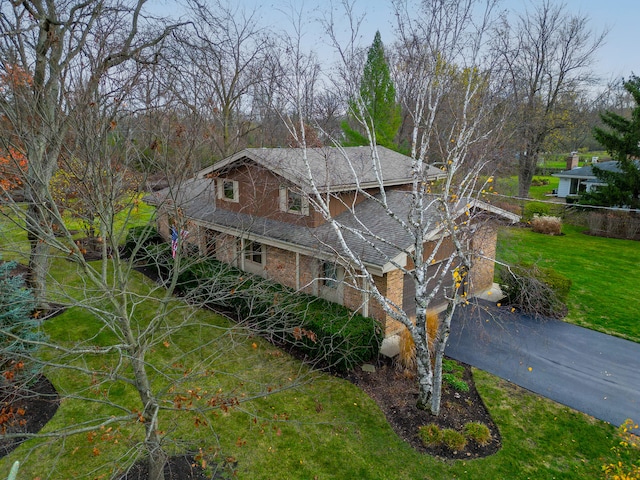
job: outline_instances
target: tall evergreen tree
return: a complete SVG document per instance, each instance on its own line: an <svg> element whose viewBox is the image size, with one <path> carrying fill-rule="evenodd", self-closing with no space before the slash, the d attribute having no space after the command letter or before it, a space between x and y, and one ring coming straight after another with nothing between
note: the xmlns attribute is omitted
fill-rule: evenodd
<svg viewBox="0 0 640 480"><path fill-rule="evenodd" d="M365 132L365 125L375 136L376 144L393 149L397 148L395 141L401 122L401 113L400 106L396 101L396 91L390 73L389 66L385 57L384 48L379 31L377 31L368 52L359 89L359 98L350 101L350 109L353 117L351 123L358 123L357 127L352 127L349 121L343 122L342 127L345 137L345 145L350 146L367 145L369 141Z"/></svg>
<svg viewBox="0 0 640 480"><path fill-rule="evenodd" d="M632 76L628 81L624 82L624 87L632 96L636 104L629 119L611 111L606 111L600 115L602 121L607 128L594 128L593 133L594 137L609 153L618 165L620 171L611 171L593 166L593 172L603 185L596 190L584 195L583 203L611 206L628 207L636 209L640 208L640 77Z"/></svg>

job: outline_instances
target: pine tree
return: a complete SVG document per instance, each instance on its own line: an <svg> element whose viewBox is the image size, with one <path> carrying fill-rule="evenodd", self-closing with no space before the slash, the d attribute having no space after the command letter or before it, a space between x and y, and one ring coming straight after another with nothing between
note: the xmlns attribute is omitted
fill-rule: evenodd
<svg viewBox="0 0 640 480"><path fill-rule="evenodd" d="M366 122L369 128L375 135L376 144L396 150L395 138L401 123L401 115L400 106L396 101L396 94L395 87L392 81L388 64L385 57L384 48L379 31L375 35L373 43L369 49L360 84L358 101L352 100L349 105L353 115L358 122ZM368 145L369 141L363 128L354 128L346 121L341 125L346 138L345 145L349 146Z"/></svg>
<svg viewBox="0 0 640 480"><path fill-rule="evenodd" d="M636 105L631 114L631 118L626 118L611 111L606 111L599 116L607 129L596 127L593 132L594 137L609 153L618 165L620 171L606 171L596 166L592 167L594 174L603 185L595 191L584 194L583 203L611 206L627 207L636 209L640 208L640 77L632 76L630 80L624 82L624 87L634 98Z"/></svg>

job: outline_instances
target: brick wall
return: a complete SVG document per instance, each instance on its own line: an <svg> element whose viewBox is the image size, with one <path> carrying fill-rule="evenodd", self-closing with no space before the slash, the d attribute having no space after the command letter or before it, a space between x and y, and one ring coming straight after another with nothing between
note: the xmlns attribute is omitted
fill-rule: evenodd
<svg viewBox="0 0 640 480"><path fill-rule="evenodd" d="M472 259L472 268L469 276L470 280L470 291L474 293L490 287L493 283L495 263L494 261L496 252L497 228L494 224L488 223L481 226L474 234L472 238L471 245L472 250L475 254Z"/></svg>
<svg viewBox="0 0 640 480"><path fill-rule="evenodd" d="M266 262L265 269L266 277L274 281L294 289L297 289L297 268L296 253L271 246L266 246Z"/></svg>

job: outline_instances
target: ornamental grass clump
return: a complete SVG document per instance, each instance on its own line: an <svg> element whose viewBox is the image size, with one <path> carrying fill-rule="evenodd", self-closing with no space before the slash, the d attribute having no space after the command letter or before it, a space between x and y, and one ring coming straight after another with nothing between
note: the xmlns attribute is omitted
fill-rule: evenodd
<svg viewBox="0 0 640 480"><path fill-rule="evenodd" d="M438 445L442 442L442 431L438 425L432 423L419 427L419 436L423 443L426 447L430 447Z"/></svg>
<svg viewBox="0 0 640 480"><path fill-rule="evenodd" d="M407 375L414 375L417 368L415 343L408 329L404 327L399 335L399 353L396 359L396 367ZM437 333L438 325L438 314L433 311L428 311L426 317L427 333L429 341L429 349L433 348L433 342Z"/></svg>
<svg viewBox="0 0 640 480"><path fill-rule="evenodd" d="M441 431L442 435L442 443L449 449L455 452L459 451L464 450L467 444L467 439L464 434L458 431L453 429L448 428Z"/></svg>
<svg viewBox="0 0 640 480"><path fill-rule="evenodd" d="M468 439L474 441L481 446L487 445L491 439L491 434L488 426L480 422L469 422L464 425L464 433Z"/></svg>
<svg viewBox="0 0 640 480"><path fill-rule="evenodd" d="M532 230L537 233L545 234L550 235L561 235L562 226L562 222L561 218L553 216L548 216L534 216L531 221Z"/></svg>

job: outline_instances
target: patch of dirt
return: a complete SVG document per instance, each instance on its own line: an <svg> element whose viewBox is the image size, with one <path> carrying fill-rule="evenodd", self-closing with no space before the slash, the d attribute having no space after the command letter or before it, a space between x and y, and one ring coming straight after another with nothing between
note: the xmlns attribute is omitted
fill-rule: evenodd
<svg viewBox="0 0 640 480"><path fill-rule="evenodd" d="M496 453L501 447L501 438L500 433L475 387L470 367L465 364L460 364L465 368L462 377L469 387L469 392L460 392L443 383L442 401L440 413L437 417L428 412L417 407L418 387L414 377L398 370L389 359L379 361L373 373L364 371L359 367L344 377L364 390L379 405L396 434L411 445L415 450L438 457L453 459L464 459L484 457ZM486 424L491 433L491 441L483 446L469 440L465 449L461 451L453 451L442 445L426 447L419 437L418 427L433 423L443 429L450 428L461 431L467 422L480 422Z"/></svg>

